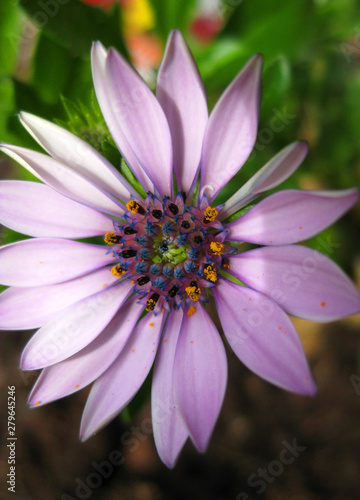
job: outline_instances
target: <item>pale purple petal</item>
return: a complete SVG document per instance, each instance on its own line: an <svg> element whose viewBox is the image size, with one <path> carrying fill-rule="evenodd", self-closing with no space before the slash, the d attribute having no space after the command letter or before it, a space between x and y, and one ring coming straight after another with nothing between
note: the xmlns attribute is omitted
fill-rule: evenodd
<svg viewBox="0 0 360 500"><path fill-rule="evenodd" d="M62 127L29 113L21 112L20 115L21 122L28 131L34 138L53 158L70 167L100 188L125 201L129 199L131 194L137 194L134 190L115 168L102 155L86 142Z"/></svg>
<svg viewBox="0 0 360 500"><path fill-rule="evenodd" d="M113 262L115 258L112 253L108 253L105 246L90 244L58 238L37 238L17 242L0 247L0 283L7 286L16 286L23 287L42 286L64 282L92 271Z"/></svg>
<svg viewBox="0 0 360 500"><path fill-rule="evenodd" d="M30 236L41 237L84 238L100 235L104 235L106 231L113 231L112 219L97 211L68 198L42 183L22 181L12 181L0 181L0 223L16 231Z"/></svg>
<svg viewBox="0 0 360 500"><path fill-rule="evenodd" d="M104 330L86 347L74 355L57 364L43 369L29 397L28 403L32 406L39 406L69 395L85 387L99 377L113 362L122 350L138 319L143 310L143 306L139 305L135 298L124 305Z"/></svg>
<svg viewBox="0 0 360 500"><path fill-rule="evenodd" d="M137 178L146 192L149 191L153 192L153 184L143 170L130 147L121 129L118 124L114 111L113 102L109 97L109 93L107 89L107 85L105 71L107 52L100 42L93 43L91 55L92 74L94 86L98 102L105 120L114 140L122 154L126 162Z"/></svg>
<svg viewBox="0 0 360 500"><path fill-rule="evenodd" d="M118 285L85 298L63 310L36 332L25 347L21 359L20 367L24 370L33 370L53 365L75 354L87 346L104 330L131 292L134 286L129 280Z"/></svg>
<svg viewBox="0 0 360 500"><path fill-rule="evenodd" d="M179 31L175 30L170 35L164 57L158 73L156 94L168 121L172 138L174 170L177 182L178 189L188 193L198 172L204 135L208 119L206 95L199 71L182 35Z"/></svg>
<svg viewBox="0 0 360 500"><path fill-rule="evenodd" d="M177 409L174 397L173 375L174 359L176 347L184 314L182 307L178 310L172 310L169 316L159 349L155 363L152 382L151 399L151 407L153 431L155 444L159 455L162 461L169 467L173 467L182 448L188 436L188 432Z"/></svg>
<svg viewBox="0 0 360 500"><path fill-rule="evenodd" d="M307 143L303 142L294 142L283 149L275 156L251 178L230 198L226 202L219 218L224 219L230 216L253 200L261 194L277 186L283 182L297 169L304 159L308 151Z"/></svg>
<svg viewBox="0 0 360 500"><path fill-rule="evenodd" d="M290 244L305 240L319 233L338 219L355 204L359 195L357 188L338 191L306 191L290 190L280 191L269 196L263 200L237 220L227 225L226 229L230 232L226 235L228 240L238 240L263 245L279 245Z"/></svg>
<svg viewBox="0 0 360 500"><path fill-rule="evenodd" d="M185 315L183 321L176 349L173 375L175 395L175 400L187 427L191 438L199 451L204 451L207 447L224 399L227 381L227 363L225 350L220 335L207 313L202 304L198 302L195 306L196 312L190 316Z"/></svg>
<svg viewBox="0 0 360 500"><path fill-rule="evenodd" d="M242 282L248 286L265 294L276 302L289 314L313 321L332 321L342 317L360 312L360 293L351 281L338 266L318 251L303 246L293 245L295 246L264 247L239 254L229 259L230 267L229 272L233 274Z"/></svg>
<svg viewBox="0 0 360 500"><path fill-rule="evenodd" d="M264 295L240 285L221 279L213 289L218 312L227 340L237 356L247 367L259 376L272 383L286 390L306 395L313 395L316 389L300 341L292 323L283 310L273 301Z"/></svg>
<svg viewBox="0 0 360 500"><path fill-rule="evenodd" d="M262 64L262 57L258 55L253 57L226 90L216 105L210 116L208 126L205 134L201 167L201 190L205 190L211 201L243 165L250 154L255 143L257 132L260 101L260 88Z"/></svg>
<svg viewBox="0 0 360 500"><path fill-rule="evenodd" d="M133 331L128 341L119 356L102 376L96 380L90 392L84 411L81 423L80 435L82 440L85 440L103 427L126 407L143 384L152 366L159 343L164 320L164 312L160 312L156 317L154 313L147 314L138 324Z"/></svg>
<svg viewBox="0 0 360 500"><path fill-rule="evenodd" d="M130 147L141 166L162 196L171 196L173 191L172 182L172 148L170 130L163 110L152 92L141 78L115 50L110 50L106 60L106 74L107 88L118 126L126 138Z"/></svg>
<svg viewBox="0 0 360 500"><path fill-rule="evenodd" d="M57 191L73 200L77 201L91 207L110 214L121 217L124 213L123 205L91 182L70 168L44 154L40 153L24 148L16 146L3 144L0 149L2 151L19 163L37 178Z"/></svg>
<svg viewBox="0 0 360 500"><path fill-rule="evenodd" d="M40 327L61 311L74 303L109 287L119 280L110 271L111 267L106 267L69 281L53 285L32 287L28 288L12 287L7 289L0 294L0 329L5 330L21 330L32 329Z"/></svg>

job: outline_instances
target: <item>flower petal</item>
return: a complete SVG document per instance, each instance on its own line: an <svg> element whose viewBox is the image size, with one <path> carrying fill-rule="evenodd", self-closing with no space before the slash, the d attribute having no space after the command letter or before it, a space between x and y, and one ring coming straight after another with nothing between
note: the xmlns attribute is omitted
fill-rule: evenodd
<svg viewBox="0 0 360 500"><path fill-rule="evenodd" d="M3 144L0 149L2 151L19 163L31 173L40 180L65 196L91 207L116 216L121 216L125 213L120 202L116 201L111 195L104 192L92 183L70 168L46 155L24 148L16 146Z"/></svg>
<svg viewBox="0 0 360 500"><path fill-rule="evenodd" d="M0 329L5 330L22 330L38 328L45 324L55 315L72 304L86 297L94 294L114 284L119 279L111 274L110 267L104 267L86 275L66 282L47 286L39 286L27 288L10 287L0 294Z"/></svg>
<svg viewBox="0 0 360 500"><path fill-rule="evenodd" d="M155 363L152 382L151 399L151 408L154 438L156 447L159 455L161 459L169 468L173 467L182 448L188 436L188 432L177 409L174 397L173 376L173 371L175 351L179 335L184 313L182 307L178 310L172 310L169 316L163 336L163 341L160 345L158 354Z"/></svg>
<svg viewBox="0 0 360 500"><path fill-rule="evenodd" d="M91 343L107 326L133 289L133 284L128 280L118 285L85 298L62 311L36 332L25 347L22 354L20 366L23 370L33 370L53 365L73 355Z"/></svg>
<svg viewBox="0 0 360 500"><path fill-rule="evenodd" d="M264 247L242 253L230 258L230 267L228 271L234 275L246 285L265 294L276 302L288 313L298 317L314 321L332 321L348 315L360 312L360 293L351 281L338 266L322 254L312 249L297 245L292 246Z"/></svg>
<svg viewBox="0 0 360 500"><path fill-rule="evenodd" d="M263 167L226 202L221 213L221 219L225 219L249 203L255 198L261 194L275 187L284 181L297 169L304 159L308 150L307 142L294 142L283 149L275 156Z"/></svg>
<svg viewBox="0 0 360 500"><path fill-rule="evenodd" d="M159 70L157 81L157 98L161 105L168 121L172 138L174 170L179 190L189 192L198 171L204 135L208 119L207 102L204 87L197 67L183 37L179 31L175 30L170 35L163 60Z"/></svg>
<svg viewBox="0 0 360 500"><path fill-rule="evenodd" d="M227 240L238 240L263 245L279 245L290 244L305 240L319 233L338 219L355 204L359 196L357 188L338 191L307 191L289 190L276 192L263 200L237 220L227 225L226 228L229 232L227 236Z"/></svg>
<svg viewBox="0 0 360 500"><path fill-rule="evenodd" d="M106 253L107 250L105 246L84 243L58 238L37 238L17 242L0 247L0 283L7 286L16 286L23 287L42 286L64 282L87 273L104 266L114 261L113 253Z"/></svg>
<svg viewBox="0 0 360 500"><path fill-rule="evenodd" d="M106 67L107 87L117 124L126 138L130 147L141 166L162 196L172 196L173 189L172 184L172 150L171 137L167 120L161 107L154 95L141 78L115 50L110 50L106 60Z"/></svg>
<svg viewBox="0 0 360 500"><path fill-rule="evenodd" d="M18 232L31 236L42 237L85 238L100 235L104 235L106 231L113 231L112 219L97 211L74 201L62 195L45 185L36 182L18 181L0 181L0 223Z"/></svg>
<svg viewBox="0 0 360 500"><path fill-rule="evenodd" d="M145 191L149 191L153 192L153 184L140 166L125 137L117 122L114 112L113 104L108 93L106 80L105 69L107 51L99 41L93 44L91 55L92 76L95 90L98 102L105 120L114 140L121 152L126 162L133 172L141 184Z"/></svg>
<svg viewBox="0 0 360 500"><path fill-rule="evenodd" d="M86 347L74 355L52 366L45 368L40 375L29 397L30 406L39 406L61 398L80 390L98 378L113 362L122 350L138 319L143 310L143 306L139 305L134 299L125 303L106 328Z"/></svg>
<svg viewBox="0 0 360 500"><path fill-rule="evenodd" d="M80 432L81 439L85 440L104 426L126 407L140 388L147 376L153 363L159 342L165 315L161 311L156 317L154 313L147 314L138 324L133 331L127 343L118 357L108 369L94 384L90 392L83 414Z"/></svg>
<svg viewBox="0 0 360 500"><path fill-rule="evenodd" d="M258 55L253 57L226 90L211 113L204 140L201 173L201 191L208 187L207 194L211 201L242 166L250 154L255 143L257 132L260 101L260 88L262 64L262 57Z"/></svg>
<svg viewBox="0 0 360 500"><path fill-rule="evenodd" d="M220 336L202 304L198 302L195 307L196 312L190 316L185 315L183 321L176 349L173 375L175 396L175 400L193 441L200 452L206 449L221 408L225 393L227 381L227 361L224 347Z"/></svg>
<svg viewBox="0 0 360 500"><path fill-rule="evenodd" d="M31 114L23 112L20 112L20 118L21 122L28 131L41 146L55 159L71 168L103 190L108 192L115 196L127 201L131 194L137 194L133 189L121 175L102 155L86 142L67 130L53 123Z"/></svg>
<svg viewBox="0 0 360 500"><path fill-rule="evenodd" d="M238 358L251 370L259 376L272 383L286 390L306 395L313 395L316 389L298 336L289 318L277 304L260 293L230 282L222 278L213 290L219 316L226 337Z"/></svg>

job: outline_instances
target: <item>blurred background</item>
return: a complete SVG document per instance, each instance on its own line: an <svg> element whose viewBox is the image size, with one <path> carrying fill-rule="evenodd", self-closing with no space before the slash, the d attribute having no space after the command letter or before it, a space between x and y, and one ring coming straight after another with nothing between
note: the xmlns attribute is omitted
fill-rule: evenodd
<svg viewBox="0 0 360 500"><path fill-rule="evenodd" d="M360 185L360 0L352 0L152 0L9 0L0 4L0 140L36 149L37 145L18 123L17 112L25 110L59 123L85 138L101 150L107 132L94 98L89 57L92 40L100 40L106 47L113 46L132 62L153 89L168 33L175 27L181 30L190 45L204 81L211 109L222 92L253 53L263 53L265 61L259 134L253 153L232 184L222 192L225 199L284 146L297 139L307 139L310 149L308 157L298 171L280 188L321 189L341 189ZM320 324L294 319L318 384L318 395L310 399L283 392L250 373L228 349L229 383L225 402L208 451L200 456L188 442L176 467L169 471L157 457L149 424L148 386L137 395L129 410L85 444L78 441L78 429L88 390L35 410L28 409L25 401L37 374L19 372L18 365L21 351L32 332L2 332L0 355L0 428L2 439L0 453L0 498L34 499L169 500L175 499L238 500L270 499L275 500L359 499L360 488L360 314L333 324ZM306 243L330 256L360 285L360 208L359 204L331 228ZM5 444L7 387L16 385L17 460L16 465L16 494L7 493L8 451ZM28 172L0 156L0 178L32 179ZM2 244L22 239L21 235L0 226L0 240ZM122 453L121 463L106 467L115 449ZM285 448L294 461L282 462ZM102 153L113 159L111 147Z"/></svg>

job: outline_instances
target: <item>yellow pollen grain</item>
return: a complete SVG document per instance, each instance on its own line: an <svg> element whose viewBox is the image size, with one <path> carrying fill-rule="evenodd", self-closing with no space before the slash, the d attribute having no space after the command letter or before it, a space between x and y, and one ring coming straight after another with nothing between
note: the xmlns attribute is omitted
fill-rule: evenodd
<svg viewBox="0 0 360 500"><path fill-rule="evenodd" d="M223 266L225 268L230 269L230 267L229 263L224 263Z"/></svg>
<svg viewBox="0 0 360 500"><path fill-rule="evenodd" d="M153 311L156 305L156 304L155 300L151 299L150 298L147 302L146 307L146 311L149 312Z"/></svg>
<svg viewBox="0 0 360 500"><path fill-rule="evenodd" d="M34 404L37 405L41 404L40 403L40 401L38 401Z"/></svg>
<svg viewBox="0 0 360 500"><path fill-rule="evenodd" d="M216 208L212 208L211 206L208 206L205 211L204 214L205 221L208 223L211 222L213 222L216 218L218 214L218 212Z"/></svg>
<svg viewBox="0 0 360 500"><path fill-rule="evenodd" d="M74 387L75 389L80 387L79 386L77 383Z"/></svg>
<svg viewBox="0 0 360 500"><path fill-rule="evenodd" d="M225 245L219 242L213 241L210 244L210 248L211 252L215 255L220 255L223 253L225 246Z"/></svg>
<svg viewBox="0 0 360 500"><path fill-rule="evenodd" d="M321 302L321 306L323 307L327 304L324 302L325 301Z"/></svg>
<svg viewBox="0 0 360 500"><path fill-rule="evenodd" d="M167 340L168 339L164 339L164 344Z"/></svg>
<svg viewBox="0 0 360 500"><path fill-rule="evenodd" d="M153 327L154 325L154 323L152 322L148 324L150 325L148 326Z"/></svg>
<svg viewBox="0 0 360 500"><path fill-rule="evenodd" d="M134 353L135 351L135 349L132 349L131 352Z"/></svg>
<svg viewBox="0 0 360 500"><path fill-rule="evenodd" d="M190 306L187 312L187 315L188 317L196 313L196 308L192 306Z"/></svg>
<svg viewBox="0 0 360 500"><path fill-rule="evenodd" d="M205 267L204 268L204 274L206 279L214 283L217 281L218 277L217 278L217 273L215 268L213 265L209 265Z"/></svg>
<svg viewBox="0 0 360 500"><path fill-rule="evenodd" d="M132 200L130 200L126 205L127 208L130 212L135 214L139 212L140 206L136 201Z"/></svg>
<svg viewBox="0 0 360 500"><path fill-rule="evenodd" d="M105 243L109 245L113 245L117 243L118 243L119 238L118 237L114 232L106 232L105 235L104 239Z"/></svg>
<svg viewBox="0 0 360 500"><path fill-rule="evenodd" d="M199 287L193 286L189 286L185 288L185 290L190 299L195 302L198 301L201 290Z"/></svg>
<svg viewBox="0 0 360 500"><path fill-rule="evenodd" d="M112 267L111 271L112 275L119 278L120 277L125 273L125 270L121 268L121 267L119 264L113 267Z"/></svg>

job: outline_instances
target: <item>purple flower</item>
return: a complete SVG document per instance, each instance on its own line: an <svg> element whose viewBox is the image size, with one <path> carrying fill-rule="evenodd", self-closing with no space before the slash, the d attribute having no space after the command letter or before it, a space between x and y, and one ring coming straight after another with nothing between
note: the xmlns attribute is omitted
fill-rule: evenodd
<svg viewBox="0 0 360 500"><path fill-rule="evenodd" d="M0 283L9 286L0 296L0 327L7 330L39 328L22 352L21 367L25 370L43 369L28 400L31 406L41 405L70 394L94 382L83 415L80 434L84 440L107 424L133 399L154 364L151 401L155 442L161 459L171 468L188 436L200 451L205 450L221 408L227 381L227 364L224 346L213 320L209 299L213 295L225 336L235 353L248 368L275 385L300 394L313 395L316 389L299 338L287 314L315 321L330 321L360 311L360 294L350 280L331 260L313 249L294 244L314 236L343 215L358 199L357 189L332 192L287 190L273 193L231 223L225 221L252 200L287 179L303 161L308 149L304 142L294 142L282 150L223 205L213 205L217 195L246 161L255 143L258 123L262 58L255 55L226 90L208 118L206 98L199 73L180 32L172 32L158 76L156 96L114 49L108 52L97 42L92 51L93 78L98 101L115 143L147 194L144 200L107 160L81 139L58 126L24 112L19 119L49 155L6 144L0 148L44 183L3 180L0 184L0 223L33 238L0 247ZM85 243L75 240L104 235L104 244ZM252 243L260 247L239 254L239 242ZM174 192L173 174L178 188Z"/></svg>

